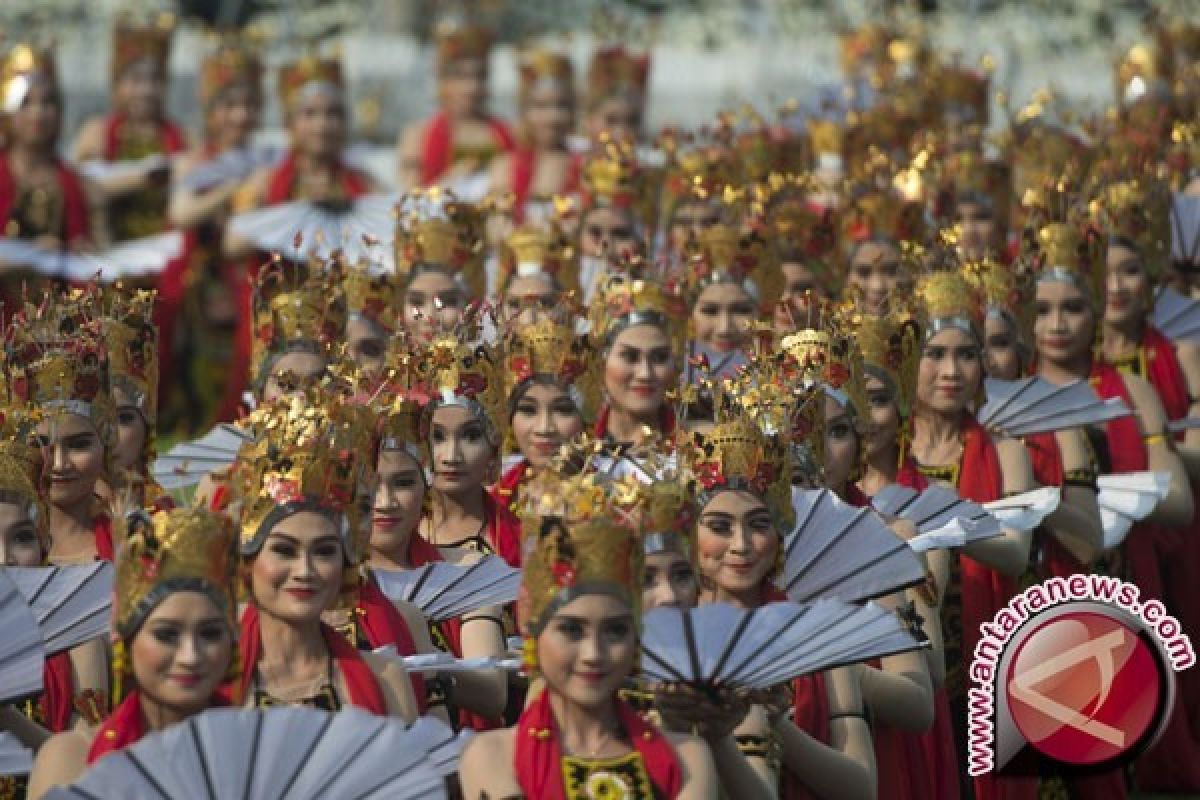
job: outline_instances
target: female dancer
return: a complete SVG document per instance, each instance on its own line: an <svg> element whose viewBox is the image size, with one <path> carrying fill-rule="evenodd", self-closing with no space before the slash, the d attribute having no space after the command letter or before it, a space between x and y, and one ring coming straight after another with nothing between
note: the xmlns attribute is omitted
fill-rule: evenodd
<svg viewBox="0 0 1200 800"><path fill-rule="evenodd" d="M647 235L654 233L647 223L645 195L649 193L633 146L629 140L613 138L606 135L600 139L583 167L581 201L577 235L579 257L578 282L583 302L590 305L607 277L612 260L645 253Z"/></svg>
<svg viewBox="0 0 1200 800"><path fill-rule="evenodd" d="M790 453L782 438L767 437L742 409L718 407L716 425L706 433L695 433L687 457L700 485L696 548L702 587L700 602L722 601L743 608L751 608L785 598L770 582L782 558L782 527L790 517ZM804 677L794 682L795 702L790 714L755 707L737 730L743 752L765 761L774 739L780 746L782 771L773 776L783 797L874 797L876 779L870 732L867 726L861 688L855 669L847 667Z"/></svg>
<svg viewBox="0 0 1200 800"><path fill-rule="evenodd" d="M568 152L567 139L574 126L574 108L573 71L569 57L546 50L531 50L521 54L519 61L519 82L518 101L521 118L518 146L510 152L498 155L491 161L489 182L493 191L512 192L514 196L513 221L519 225L525 220L531 204L544 206L554 196L574 193L578 190L580 178L580 158Z"/></svg>
<svg viewBox="0 0 1200 800"><path fill-rule="evenodd" d="M116 441L116 422L109 378L107 350L99 320L88 320L90 301L80 295L47 296L42 309L28 308L11 321L6 339L10 389L39 422L36 433L50 477L47 492L51 546L48 559L52 564L84 563L99 558L111 561L114 555L111 521L96 493L98 484L111 485L111 461Z"/></svg>
<svg viewBox="0 0 1200 800"><path fill-rule="evenodd" d="M643 128L650 63L649 54L635 54L618 45L600 49L594 52L588 67L586 79L585 114L583 121L584 134L593 142L598 142L604 134L633 142L639 141L643 133Z"/></svg>
<svg viewBox="0 0 1200 800"><path fill-rule="evenodd" d="M632 671L637 651L640 548L634 531L624 526L614 491L591 475L568 478L551 477L537 492L537 508L523 516L524 535L531 548L525 563L520 619L526 635L527 665L545 681L545 689L529 705L514 728L478 734L465 751L459 768L466 798L519 796L566 798L613 794L634 798L716 798L717 780L711 754L701 739L688 735L661 733L618 698L618 689Z"/></svg>
<svg viewBox="0 0 1200 800"><path fill-rule="evenodd" d="M490 31L477 27L442 25L437 30L436 55L436 71L439 111L431 118L404 130L398 143L398 186L402 191L445 184L483 172L496 155L514 149L514 138L504 123L486 112L488 61L492 37Z"/></svg>
<svg viewBox="0 0 1200 800"><path fill-rule="evenodd" d="M68 650L48 655L43 670L43 693L14 706L0 706L0 730L12 733L27 747L36 752L52 734L99 723L108 709L108 657L104 639L97 638ZM4 452L0 453L0 565L7 567L39 567L45 565L50 546L47 524L47 509L32 480L40 473L39 453L22 442L10 440L4 444Z"/></svg>
<svg viewBox="0 0 1200 800"><path fill-rule="evenodd" d="M599 412L594 431L598 438L607 438L619 444L630 444L642 438L643 427L669 436L675 428L674 413L666 401L666 393L678 373L677 356L682 350L684 305L681 297L671 289L646 280L623 275L612 275L607 278L591 306L592 335L600 352L605 400Z"/></svg>
<svg viewBox="0 0 1200 800"><path fill-rule="evenodd" d="M61 129L62 97L58 84L52 54L25 43L17 43L6 53L0 68L5 99L3 112L6 122L4 147L0 153L0 232L6 237L34 240L45 249L74 249L95 239L82 179L57 156L57 144ZM4 297L9 303L20 300L21 286L6 277Z"/></svg>
<svg viewBox="0 0 1200 800"><path fill-rule="evenodd" d="M221 158L251 153L249 148L262 111L262 67L249 42L227 38L201 63L199 96L204 118L204 138L198 147L180 156L174 163L167 219L185 234L184 253L170 265L161 282L158 301L164 423L168 431L180 417L204 431L215 422L232 421L236 409L220 407L231 379L226 368L232 355L237 324L237 300L245 277L243 262L222 257L222 230L246 173L240 169L224 175L215 169ZM212 178L201 178L210 171Z"/></svg>
<svg viewBox="0 0 1200 800"><path fill-rule="evenodd" d="M885 310L889 298L908 280L901 259L901 242L921 242L924 231L921 207L888 190L870 189L852 196L847 207L839 213L840 233L839 240L847 257L846 287L852 287L859 293L858 302L864 312L877 313Z"/></svg>
<svg viewBox="0 0 1200 800"><path fill-rule="evenodd" d="M351 704L375 713L415 718L417 707L410 680L401 666L358 651L344 636L322 621L322 613L334 608L343 590L359 588L353 574L361 559L358 490L364 474L359 452L366 447L361 415L334 399L311 406L295 398L266 407L259 438L240 452L234 471L239 480L241 553L250 602L240 619L241 675L234 688L247 705L304 704L332 711Z"/></svg>
<svg viewBox="0 0 1200 800"><path fill-rule="evenodd" d="M133 744L148 733L164 729L210 707L227 704L218 689L237 669L235 613L236 536L232 525L226 517L204 510L177 509L148 516L135 511L124 524L124 542L118 561L113 614L114 642L114 697L120 704L98 730L82 729L56 735L40 749L30 780L30 798L39 798L55 786L73 782L90 763Z"/></svg>
<svg viewBox="0 0 1200 800"><path fill-rule="evenodd" d="M154 24L138 26L119 19L114 30L112 79L114 112L108 116L92 118L81 127L72 149L72 160L77 163L99 160L105 162L128 161L154 156L173 156L185 150L186 142L182 130L167 118L165 106L168 56L175 20L166 14ZM162 232L167 225L169 162L164 161L161 166L146 170L114 172L97 178L95 182L104 195L110 238L116 241L145 237Z"/></svg>
<svg viewBox="0 0 1200 800"><path fill-rule="evenodd" d="M367 566L384 570L403 571L441 560L466 565L476 562L478 555L462 549L435 547L420 536L417 529L425 510L428 491L424 466L426 458L419 433L422 408L401 389L384 401L380 414L384 431L380 438L375 467L377 482L373 496ZM505 694L504 676L496 671L461 672L447 680L426 681L426 692L431 706L444 702L468 712L462 719L462 724L480 728L503 713ZM504 654L506 647L501 609L487 606L429 629L435 643L460 658L494 657ZM425 619L408 620L417 642L425 639Z"/></svg>

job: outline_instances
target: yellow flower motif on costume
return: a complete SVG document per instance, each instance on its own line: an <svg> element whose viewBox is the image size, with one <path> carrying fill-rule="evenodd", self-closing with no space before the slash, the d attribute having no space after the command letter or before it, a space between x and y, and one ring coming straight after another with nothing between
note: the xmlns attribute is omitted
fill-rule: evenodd
<svg viewBox="0 0 1200 800"><path fill-rule="evenodd" d="M631 800L632 796L631 789L628 783L618 774L606 771L600 771L589 776L585 785L585 796L591 800Z"/></svg>

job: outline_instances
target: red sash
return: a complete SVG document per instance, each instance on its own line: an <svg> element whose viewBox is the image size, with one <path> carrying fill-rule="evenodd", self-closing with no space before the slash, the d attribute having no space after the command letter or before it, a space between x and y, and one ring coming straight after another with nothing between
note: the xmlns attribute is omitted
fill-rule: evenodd
<svg viewBox="0 0 1200 800"><path fill-rule="evenodd" d="M321 631L330 654L346 685L349 695L349 703L378 715L387 715L388 711L384 695L375 675L360 653L341 634L322 622ZM258 612L254 605L248 605L241 619L239 643L242 665L238 698L246 698L262 651L261 631Z"/></svg>
<svg viewBox="0 0 1200 800"><path fill-rule="evenodd" d="M379 589L373 578L367 578L360 587L358 604L355 610L365 636L372 648L392 645L400 656L415 655L417 651L406 620L387 597ZM421 673L413 671L409 673L420 714L424 714L426 706L426 695L424 678Z"/></svg>
<svg viewBox="0 0 1200 800"><path fill-rule="evenodd" d="M521 526L519 518L509 508L507 504L498 503L488 491L484 490L484 502L487 525L487 539L498 555L514 568L521 568L521 553L520 548Z"/></svg>
<svg viewBox="0 0 1200 800"><path fill-rule="evenodd" d="M906 455L897 473L894 483L921 492L928 488L928 480L919 470L915 462L910 455Z"/></svg>
<svg viewBox="0 0 1200 800"><path fill-rule="evenodd" d="M114 562L114 544L112 534L112 521L106 514L99 514L94 519L93 528L98 560Z"/></svg>
<svg viewBox="0 0 1200 800"><path fill-rule="evenodd" d="M521 484L529 477L529 463L523 458L505 472L492 488L490 493L497 504L514 512L517 500Z"/></svg>
<svg viewBox="0 0 1200 800"><path fill-rule="evenodd" d="M516 777L526 796L543 800L566 800L563 782L562 756L557 725L549 700L550 690L546 689L525 710L517 721L514 766ZM614 699L618 718L632 745L638 753L659 797L676 798L683 786L683 773L673 746L659 730L643 720L632 708L622 701Z"/></svg>
<svg viewBox="0 0 1200 800"><path fill-rule="evenodd" d="M107 117L105 121L104 159L111 161L117 159L120 145L120 132L126 121L125 115L117 113ZM172 122L164 119L159 124L161 152L170 155L182 152L186 147L186 139L181 129Z"/></svg>
<svg viewBox="0 0 1200 800"><path fill-rule="evenodd" d="M137 742L145 733L145 727L140 707L139 693L135 690L130 693L97 730L87 755L86 763L90 765L107 754L120 750Z"/></svg>
<svg viewBox="0 0 1200 800"><path fill-rule="evenodd" d="M841 493L841 499L848 504L855 507L860 508L866 507L870 505L870 500L860 488L856 484L851 482L846 485Z"/></svg>
<svg viewBox="0 0 1200 800"><path fill-rule="evenodd" d="M72 244L88 236L89 230L87 199L81 182L76 173L60 160L56 159L56 174L63 201L63 212L62 229L52 232L65 243ZM7 153L0 151L0 230L4 230L4 226L10 220L17 197L17 184L10 167Z"/></svg>
<svg viewBox="0 0 1200 800"><path fill-rule="evenodd" d="M73 710L75 692L71 664L68 652L64 651L49 655L43 665L44 689L38 700L45 727L53 733L65 731L70 724Z"/></svg>
<svg viewBox="0 0 1200 800"><path fill-rule="evenodd" d="M451 120L445 112L439 112L431 118L426 128L421 160L421 174L420 178L422 186L430 186L452 165L453 133ZM515 139L501 120L488 116L486 122L501 151L511 151L515 145Z"/></svg>
<svg viewBox="0 0 1200 800"><path fill-rule="evenodd" d="M1187 417L1191 404L1188 386L1173 343L1154 327L1146 326L1140 347L1145 351L1147 375L1142 376L1151 383L1157 391L1169 420L1175 420Z"/></svg>

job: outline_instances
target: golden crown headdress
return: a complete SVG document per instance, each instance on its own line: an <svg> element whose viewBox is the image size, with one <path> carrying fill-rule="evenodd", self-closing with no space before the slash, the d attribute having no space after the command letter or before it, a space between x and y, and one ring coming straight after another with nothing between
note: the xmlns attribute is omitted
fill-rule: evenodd
<svg viewBox="0 0 1200 800"><path fill-rule="evenodd" d="M1018 335L1022 335L1031 330L1034 295L1030 273L990 258L964 261L961 268L964 277L975 286L987 315L998 314L1008 317L1016 326Z"/></svg>
<svg viewBox="0 0 1200 800"><path fill-rule="evenodd" d="M287 516L302 511L314 511L332 516L338 522L348 565L357 565L365 554L361 537L360 513L356 499L362 477L372 466L367 463L374 453L372 420L369 410L337 392L309 389L304 396L287 396L254 411L256 439L243 446L237 457L234 474L242 504L239 539L242 554L255 555L273 526Z"/></svg>
<svg viewBox="0 0 1200 800"><path fill-rule="evenodd" d="M868 411L864 384L863 353L856 339L853 328L840 326L836 316L831 316L823 329L812 328L800 330L786 336L779 342L788 370L803 384L819 383L838 394L843 405L848 401L860 421L865 420Z"/></svg>
<svg viewBox="0 0 1200 800"><path fill-rule="evenodd" d="M237 629L236 573L237 569L237 539L235 527L227 516L204 509L179 508L150 514L138 510L124 517L117 539L121 542L116 561L114 628L118 638L127 640L140 626L150 611L170 593L176 591L199 591L209 595L221 610L232 631Z"/></svg>
<svg viewBox="0 0 1200 800"><path fill-rule="evenodd" d="M153 430L157 417L157 399L159 371L158 356L158 332L154 320L154 309L157 292L153 290L127 290L119 285L105 290L103 300L106 307L103 326L108 349L110 380L113 387L122 389L145 418L149 430Z"/></svg>
<svg viewBox="0 0 1200 800"><path fill-rule="evenodd" d="M435 32L436 44L436 67L439 74L452 62L458 60L482 60L486 65L493 40L493 33L487 28L448 21L438 25Z"/></svg>
<svg viewBox="0 0 1200 800"><path fill-rule="evenodd" d="M401 200L394 247L397 272L403 285L408 285L418 267L432 267L443 270L456 277L474 298L482 298L486 292L486 277L484 273L484 221L482 213L475 205L459 200L451 191L435 188L412 191Z"/></svg>
<svg viewBox="0 0 1200 800"><path fill-rule="evenodd" d="M730 281L747 287L763 311L772 310L783 293L783 276L777 259L764 238L754 231L740 231L730 225L719 223L707 228L697 236L689 236L684 252L685 264L684 276L691 296L696 297L706 286L724 281Z"/></svg>
<svg viewBox="0 0 1200 800"><path fill-rule="evenodd" d="M1151 278L1155 279L1169 265L1171 238L1171 193L1166 183L1147 176L1107 184L1096 191L1087 206L1094 223L1108 239L1110 243L1124 243L1132 246Z"/></svg>
<svg viewBox="0 0 1200 800"><path fill-rule="evenodd" d="M342 283L349 319L359 319L370 323L389 335L398 328L401 303L400 288L393 273L374 271L368 263L348 265Z"/></svg>
<svg viewBox="0 0 1200 800"><path fill-rule="evenodd" d="M425 463L427 454L421 429L423 415L431 398L416 373L417 356L406 334L402 331L389 338L383 370L366 376L367 382L359 387L359 400L367 406L376 421L379 450L404 450L420 463Z"/></svg>
<svg viewBox="0 0 1200 800"><path fill-rule="evenodd" d="M23 102L33 81L39 78L57 86L57 73L53 53L50 49L42 49L30 43L19 42L13 45L0 62L0 111L11 113L19 109Z"/></svg>
<svg viewBox="0 0 1200 800"><path fill-rule="evenodd" d="M887 239L897 244L902 242L923 240L928 233L920 203L915 202L890 189L871 188L856 193L839 215L840 229L840 240L844 246L849 247L877 238Z"/></svg>
<svg viewBox="0 0 1200 800"><path fill-rule="evenodd" d="M941 222L948 223L953 219L957 203L974 202L982 205L990 211L1000 229L1007 230L1010 209L1013 201L1011 171L1005 162L986 159L982 154L968 150L948 154L939 164L944 194L935 205L934 214Z"/></svg>
<svg viewBox="0 0 1200 800"><path fill-rule="evenodd" d="M575 249L567 235L554 224L539 226L523 225L509 235L499 255L497 271L497 294L503 298L508 286L515 277L545 276L551 279L557 289L564 292L577 291L578 275L575 267Z"/></svg>
<svg viewBox="0 0 1200 800"><path fill-rule="evenodd" d="M571 60L567 55L543 48L533 48L521 52L518 57L518 66L520 82L519 93L521 98L526 98L531 91L544 81L563 84L570 90L573 86L574 69Z"/></svg>
<svg viewBox="0 0 1200 800"><path fill-rule="evenodd" d="M641 324L651 324L663 330L672 344L672 352L681 352L687 332L688 309L685 297L678 286L656 280L638 267L644 263L630 256L606 275L593 300L590 311L591 333L599 346L608 346L623 329Z"/></svg>
<svg viewBox="0 0 1200 800"><path fill-rule="evenodd" d="M690 202L721 203L724 198L725 190L733 184L733 167L732 152L724 143L714 141L697 145L676 148L672 153L671 162L666 169L658 218L662 224L670 224L680 206Z"/></svg>
<svg viewBox="0 0 1200 800"><path fill-rule="evenodd" d="M101 321L96 315L96 299L93 293L80 290L71 290L58 296L46 295L41 306L27 305L13 317L6 332L6 368L12 401L47 417L55 413L73 413L91 420L109 455L115 443L116 412L112 400L108 353Z"/></svg>
<svg viewBox="0 0 1200 800"><path fill-rule="evenodd" d="M166 71L172 37L176 26L176 19L173 14L163 13L147 24L140 24L127 16L118 17L114 29L111 77L115 83L129 66L144 59L152 60L160 71Z"/></svg>
<svg viewBox="0 0 1200 800"><path fill-rule="evenodd" d="M648 53L636 54L619 45L598 49L593 53L588 68L586 78L586 94L588 108L594 108L605 100L616 95L627 94L634 94L641 98L646 94L651 61Z"/></svg>
<svg viewBox="0 0 1200 800"><path fill-rule="evenodd" d="M1172 72L1171 57L1168 50L1154 44L1142 42L1133 45L1115 61L1113 74L1115 94L1118 104L1125 106L1132 105L1157 87L1165 91Z"/></svg>
<svg viewBox="0 0 1200 800"><path fill-rule="evenodd" d="M234 85L246 85L257 95L261 90L263 71L262 61L249 42L238 36L226 35L221 38L216 47L200 64L199 93L203 107L208 108L221 93Z"/></svg>
<svg viewBox="0 0 1200 800"><path fill-rule="evenodd" d="M806 196L811 183L806 179L794 176L771 176L770 182L761 190L765 196L764 233L780 264L798 261L812 271L819 284L828 292L834 291L838 228L833 209L820 209L809 203Z"/></svg>
<svg viewBox="0 0 1200 800"><path fill-rule="evenodd" d="M929 83L931 94L940 103L943 115L952 114L961 122L986 126L989 120L990 104L989 88L991 75L986 68L977 70L960 63L941 64L931 72Z"/></svg>
<svg viewBox="0 0 1200 800"><path fill-rule="evenodd" d="M634 146L631 142L611 138L605 135L584 162L581 179L585 210L601 206L628 209L634 208L643 201L641 175Z"/></svg>
<svg viewBox="0 0 1200 800"><path fill-rule="evenodd" d="M291 110L302 91L311 84L320 84L334 87L340 90L344 85L344 81L340 57L323 57L313 53L307 53L295 61L281 66L277 74L277 89L282 109Z"/></svg>
<svg viewBox="0 0 1200 800"><path fill-rule="evenodd" d="M344 266L338 256L323 260L314 256L304 265L285 264L280 258L260 269L254 288L254 336L252 344L251 374L255 384L260 387L266 381L273 357L289 352L311 352L331 360L343 341L348 312L342 285Z"/></svg>
<svg viewBox="0 0 1200 800"><path fill-rule="evenodd" d="M1023 268L1030 270L1038 281L1062 281L1074 285L1090 298L1094 309L1102 309L1105 289L1105 262L1103 244L1094 230L1073 220L1066 222L1052 222L1037 229L1027 230L1024 237L1021 258Z"/></svg>
<svg viewBox="0 0 1200 800"><path fill-rule="evenodd" d="M805 123L810 142L811 150L817 163L813 166L841 166L843 157L844 139L844 128L838 121L832 119L812 117Z"/></svg>
<svg viewBox="0 0 1200 800"><path fill-rule="evenodd" d="M876 374L893 391L901 415L906 416L911 412L917 381L917 369L921 353L920 333L914 315L901 308L891 308L884 314L870 314L862 312L851 304L846 304L842 310L841 328L853 332L862 356L865 372Z"/></svg>
<svg viewBox="0 0 1200 800"><path fill-rule="evenodd" d="M635 478L615 479L593 472L565 476L546 469L534 476L528 490L522 492L523 504L517 511L522 524L522 584L517 603L519 625L527 637L535 639L558 608L583 595L593 593L610 593L627 602L636 616L640 607L642 556L635 513L638 486Z"/></svg>
<svg viewBox="0 0 1200 800"><path fill-rule="evenodd" d="M8 376L0 373L0 457L7 458L20 465L34 489L41 489L45 475L45 466L42 448L36 442L35 438L37 426L45 416L41 409L34 407L22 407L20 399L11 395L8 386Z"/></svg>
<svg viewBox="0 0 1200 800"><path fill-rule="evenodd" d="M944 329L953 328L965 331L980 340L982 335L983 309L979 292L960 272L951 270L939 270L924 275L916 283L914 295L918 315L925 341Z"/></svg>
<svg viewBox="0 0 1200 800"><path fill-rule="evenodd" d="M714 399L714 425L706 431L693 431L679 450L696 482L701 506L721 490L745 490L762 499L778 522L784 524L791 523L792 513L790 500L792 470L788 436L785 431L767 433L744 404L729 392L717 390Z"/></svg>
<svg viewBox="0 0 1200 800"><path fill-rule="evenodd" d="M414 343L406 368L410 371L411 397L426 406L426 414L422 421L422 442L427 438L424 434L432 412L443 405L458 405L466 408L484 424L488 440L495 445L500 445L499 431L505 416L506 401L502 359L498 345L479 342L479 311L470 309L465 320L455 330L441 333L428 341Z"/></svg>

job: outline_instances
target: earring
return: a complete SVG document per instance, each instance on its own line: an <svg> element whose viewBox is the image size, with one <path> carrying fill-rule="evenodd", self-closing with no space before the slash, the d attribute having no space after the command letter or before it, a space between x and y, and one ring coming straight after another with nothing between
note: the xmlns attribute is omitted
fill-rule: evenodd
<svg viewBox="0 0 1200 800"><path fill-rule="evenodd" d="M538 661L536 649L536 640L530 636L526 636L523 641L522 646L522 673L531 678L536 676L538 672Z"/></svg>
<svg viewBox="0 0 1200 800"><path fill-rule="evenodd" d="M128 653L123 639L118 639L113 643L112 654L112 702L114 708L123 699L126 676L129 675L131 666L129 660Z"/></svg>

